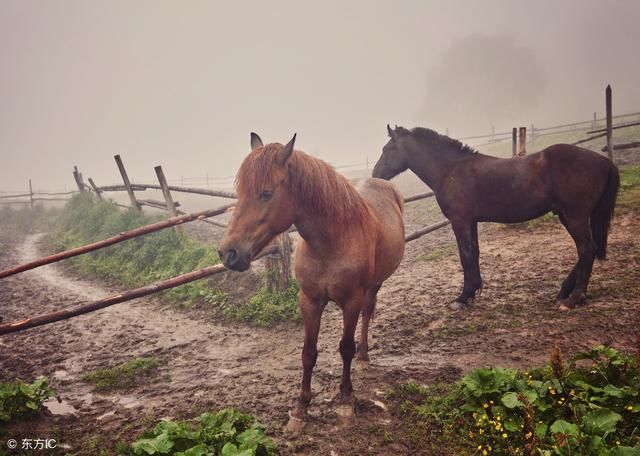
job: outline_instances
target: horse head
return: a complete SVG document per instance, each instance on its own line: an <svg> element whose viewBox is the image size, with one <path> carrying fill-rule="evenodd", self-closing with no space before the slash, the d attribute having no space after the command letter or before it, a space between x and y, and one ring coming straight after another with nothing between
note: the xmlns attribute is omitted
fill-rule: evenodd
<svg viewBox="0 0 640 456"><path fill-rule="evenodd" d="M394 130L387 124L387 128L390 139L383 148L383 153L375 165L372 173L372 177L386 179L390 179L408 168L409 164L407 152L403 143L404 139L402 135L397 132L398 127Z"/></svg>
<svg viewBox="0 0 640 456"><path fill-rule="evenodd" d="M219 246L219 255L227 268L239 271L247 270L253 258L277 235L289 228L294 221L295 213L294 199L289 184L288 161L293 153L296 135L285 145L276 143L264 145L258 134L251 133L252 152L243 160L237 175L237 204L227 229Z"/></svg>

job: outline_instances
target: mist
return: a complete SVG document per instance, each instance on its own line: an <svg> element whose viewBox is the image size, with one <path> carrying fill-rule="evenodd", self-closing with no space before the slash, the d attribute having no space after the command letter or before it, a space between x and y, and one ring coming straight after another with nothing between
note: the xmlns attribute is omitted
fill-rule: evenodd
<svg viewBox="0 0 640 456"><path fill-rule="evenodd" d="M124 1L102 2L67 1L51 2L3 0L0 7L0 191L24 190L30 178L36 189L73 189L72 169L74 165L100 185L120 182L113 155L120 153L134 182L154 181L153 166L162 164L168 178L234 175L243 157L249 152L249 132L256 131L267 142L285 142L298 132L297 147L337 166L376 160L386 140L386 123L447 129L452 136L489 133L491 126L503 131L517 125L544 125L589 119L593 113L604 114L604 86L613 85L614 115L640 110L640 58L638 54L640 3L629 1L489 1L408 1L380 4L365 1L306 3L292 1L262 2L216 2Z"/></svg>

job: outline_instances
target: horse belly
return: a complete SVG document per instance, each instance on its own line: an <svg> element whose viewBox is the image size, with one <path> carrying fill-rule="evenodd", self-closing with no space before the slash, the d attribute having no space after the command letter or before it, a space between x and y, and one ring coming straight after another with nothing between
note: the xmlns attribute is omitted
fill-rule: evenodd
<svg viewBox="0 0 640 456"><path fill-rule="evenodd" d="M392 183L378 179L367 179L361 185L358 190L370 207L378 223L374 257L373 274L372 282L378 286L395 271L403 258L405 245L404 238L405 232L403 214L403 204L400 194Z"/></svg>

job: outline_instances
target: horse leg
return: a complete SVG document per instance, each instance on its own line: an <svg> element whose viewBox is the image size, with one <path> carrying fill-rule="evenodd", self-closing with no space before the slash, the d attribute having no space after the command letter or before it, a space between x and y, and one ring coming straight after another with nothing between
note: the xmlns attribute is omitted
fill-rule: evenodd
<svg viewBox="0 0 640 456"><path fill-rule="evenodd" d="M481 287L481 281L479 269L479 251L477 239L477 224L461 223L451 223L457 242L461 264L463 269L464 276L463 291L456 300L456 303L462 306L467 306L469 298L475 297L475 291ZM473 234L475 230L475 243Z"/></svg>
<svg viewBox="0 0 640 456"><path fill-rule="evenodd" d="M568 298L571 293L575 287L577 274L577 268L578 264L576 263L567 277L563 282L559 293L556 300L560 300ZM568 223L566 217L562 213L558 212L557 214L561 222L565 228L569 233Z"/></svg>
<svg viewBox="0 0 640 456"><path fill-rule="evenodd" d="M364 302L362 310L361 331L360 340L357 346L357 354L356 361L369 362L368 351L368 333L369 323L374 313L376 303L377 293L381 287L378 285L373 288L369 289L365 293Z"/></svg>
<svg viewBox="0 0 640 456"><path fill-rule="evenodd" d="M474 289L472 296L475 299L476 293L481 294L483 286L479 263L479 252L478 229L478 225L475 221L471 226L471 282Z"/></svg>
<svg viewBox="0 0 640 456"><path fill-rule="evenodd" d="M326 303L318 300L313 300L306 296L302 290L299 292L299 303L304 323L304 330L305 334L302 354L303 376L300 395L296 406L292 414L292 419L300 421L307 415L307 409L312 397L311 390L311 383L312 371L315 365L318 353L317 348L318 333L320 328L321 316Z"/></svg>
<svg viewBox="0 0 640 456"><path fill-rule="evenodd" d="M565 282L570 286L573 279L572 274L575 278L575 284L568 297L560 300L559 303L561 309L573 308L584 303L586 299L586 290L589 282L596 253L596 246L587 217L579 217L581 218L567 219L567 227L576 245L578 256L578 261L576 265Z"/></svg>
<svg viewBox="0 0 640 456"><path fill-rule="evenodd" d="M342 378L340 386L340 405L338 409L338 414L343 417L349 417L353 415L353 389L351 379L351 363L356 351L356 346L354 337L359 315L362 309L363 298L359 297L360 293L355 292L353 296L346 302L343 308L343 334L339 345L339 349L343 362L343 369Z"/></svg>

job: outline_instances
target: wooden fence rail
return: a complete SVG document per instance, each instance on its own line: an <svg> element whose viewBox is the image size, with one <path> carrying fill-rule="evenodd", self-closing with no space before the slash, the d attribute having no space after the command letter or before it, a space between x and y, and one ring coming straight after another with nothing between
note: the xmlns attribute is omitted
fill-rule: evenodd
<svg viewBox="0 0 640 456"><path fill-rule="evenodd" d="M124 232L101 241L72 249L42 258L37 260L0 271L0 279L41 266L100 249L139 236L202 218L212 217L223 213L234 206L230 204L211 210L207 210L182 216L174 217L129 231Z"/></svg>
<svg viewBox="0 0 640 456"><path fill-rule="evenodd" d="M123 302L142 297L220 273L227 269L221 264L217 264L202 269L177 276L173 278L162 281L156 282L152 284L88 303L54 312L5 324L0 324L0 335L3 335L71 318L77 316L95 311ZM268 248L262 251L256 258L275 253L275 247Z"/></svg>

